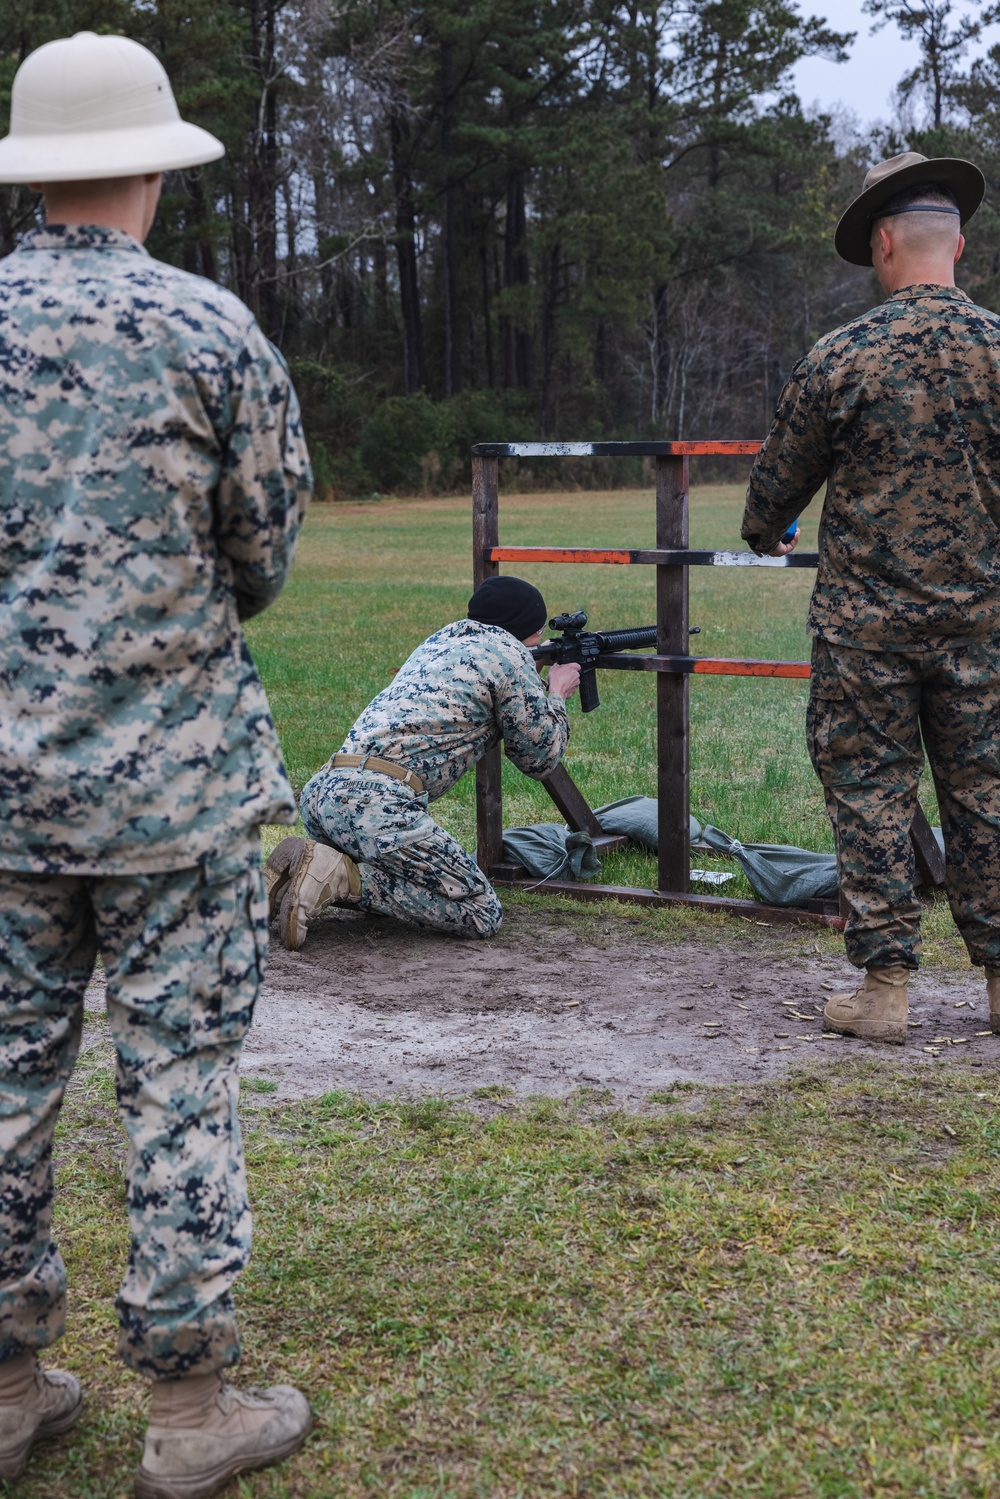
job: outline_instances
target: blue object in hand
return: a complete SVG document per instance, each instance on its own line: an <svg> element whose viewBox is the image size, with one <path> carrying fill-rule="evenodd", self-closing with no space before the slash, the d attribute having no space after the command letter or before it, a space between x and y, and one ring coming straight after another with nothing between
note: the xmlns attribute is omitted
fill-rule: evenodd
<svg viewBox="0 0 1000 1499"><path fill-rule="evenodd" d="M798 526L798 522L794 521L781 538L781 544L785 545L789 545L794 541Z"/></svg>

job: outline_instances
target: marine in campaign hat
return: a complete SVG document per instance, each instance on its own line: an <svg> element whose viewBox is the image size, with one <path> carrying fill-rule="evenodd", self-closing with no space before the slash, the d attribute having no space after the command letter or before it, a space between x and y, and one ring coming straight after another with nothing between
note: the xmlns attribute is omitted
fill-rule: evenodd
<svg viewBox="0 0 1000 1499"><path fill-rule="evenodd" d="M921 906L914 893L910 834L925 755L933 771L945 848L949 904L973 965L984 968L991 1030L1000 1035L1000 679L996 647L1000 618L1000 318L956 285L955 271L965 246L962 228L983 201L984 176L973 162L907 152L873 166L836 229L836 248L845 261L872 268L886 300L821 338L791 372L751 476L741 534L759 554L785 554L784 530L818 492L824 492L818 570L808 620L814 640L806 739L834 828L841 896L849 909L845 937L848 959L865 974L854 993L831 996L823 1013L828 1030L901 1045L908 1035L908 986L921 957Z"/></svg>

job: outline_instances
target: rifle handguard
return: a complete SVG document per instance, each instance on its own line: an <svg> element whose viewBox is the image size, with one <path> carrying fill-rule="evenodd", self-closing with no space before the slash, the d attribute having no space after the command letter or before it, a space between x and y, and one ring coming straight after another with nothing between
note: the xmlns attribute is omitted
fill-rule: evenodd
<svg viewBox="0 0 1000 1499"><path fill-rule="evenodd" d="M655 626L631 628L601 632L586 632L587 616L581 610L571 615L565 614L549 620L549 627L562 633L563 638L531 648L532 657L538 665L576 661L581 667L579 691L582 711L586 713L598 708L600 701L594 662L600 654L639 649L656 646L657 630ZM699 633L698 627L691 627L689 634Z"/></svg>

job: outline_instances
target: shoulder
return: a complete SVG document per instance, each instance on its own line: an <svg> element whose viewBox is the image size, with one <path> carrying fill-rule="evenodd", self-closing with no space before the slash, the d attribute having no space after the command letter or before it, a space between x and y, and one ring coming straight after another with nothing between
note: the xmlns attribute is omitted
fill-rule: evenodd
<svg viewBox="0 0 1000 1499"><path fill-rule="evenodd" d="M970 296L964 294L952 303L952 318L956 324L963 325L996 339L1000 339L1000 313L975 302Z"/></svg>
<svg viewBox="0 0 1000 1499"><path fill-rule="evenodd" d="M144 286L155 296L155 308L196 335L213 330L233 345L245 343L258 328L251 311L236 295L211 280L148 257L126 274L133 287Z"/></svg>
<svg viewBox="0 0 1000 1499"><path fill-rule="evenodd" d="M823 336L816 342L806 359L817 368L823 368L864 347L894 320L889 303L883 303L866 311Z"/></svg>
<svg viewBox="0 0 1000 1499"><path fill-rule="evenodd" d="M139 339L145 329L154 337L168 330L182 342L222 349L234 355L255 335L263 341L251 310L235 295L214 282L152 257L127 235L102 230L62 231L57 228L31 231L19 247L0 261L0 300L25 317L36 307L49 318L62 307L71 315L84 310L87 320L96 325L106 322L125 338Z"/></svg>
<svg viewBox="0 0 1000 1499"><path fill-rule="evenodd" d="M530 651L508 631L500 627L465 619L445 626L427 639L415 654L441 657L475 666L486 672L521 670L535 666Z"/></svg>
<svg viewBox="0 0 1000 1499"><path fill-rule="evenodd" d="M1000 315L976 303L964 292L956 288L921 288L911 294L905 289L820 339L811 352L820 360L834 359L894 340L904 331L910 336L942 331L961 337L965 330L991 338L1000 337Z"/></svg>
<svg viewBox="0 0 1000 1499"><path fill-rule="evenodd" d="M470 650L520 665L532 663L532 658L527 647L507 630L502 627L467 619L455 622L447 628L453 638Z"/></svg>

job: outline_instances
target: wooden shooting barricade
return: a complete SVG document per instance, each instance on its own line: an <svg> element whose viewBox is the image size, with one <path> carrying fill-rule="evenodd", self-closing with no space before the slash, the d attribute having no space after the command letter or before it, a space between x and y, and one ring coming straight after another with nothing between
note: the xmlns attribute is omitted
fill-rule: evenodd
<svg viewBox="0 0 1000 1499"><path fill-rule="evenodd" d="M649 654L604 653L596 661L599 669L656 672L658 840L658 886L656 890L549 879L544 889L584 900L613 898L650 906L684 905L774 921L798 921L843 926L843 914L834 902L811 902L807 908L768 907L757 902L694 894L690 890L690 769L689 680L692 673L804 679L810 677L810 663L692 657L689 653L688 569L693 566L738 566L784 568L816 568L819 554L796 552L780 558L761 558L749 552L693 550L689 548L689 457L694 456L754 456L760 448L758 440L485 443L472 447L474 586L499 573L501 563L563 563L655 566L657 649ZM499 460L500 458L639 456L655 458L655 549L502 546L499 534ZM498 746L477 765L477 859L480 867L495 884L518 884L529 878L521 866L503 863L502 753ZM571 830L589 832L597 849L608 851L628 841L605 833L563 764L541 782ZM911 833L920 881L940 886L944 880L944 860L919 804Z"/></svg>

